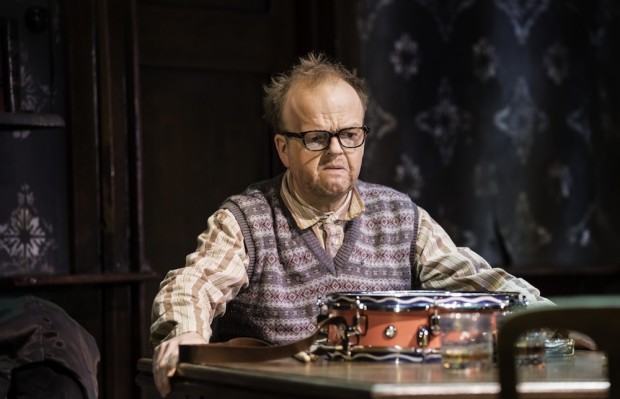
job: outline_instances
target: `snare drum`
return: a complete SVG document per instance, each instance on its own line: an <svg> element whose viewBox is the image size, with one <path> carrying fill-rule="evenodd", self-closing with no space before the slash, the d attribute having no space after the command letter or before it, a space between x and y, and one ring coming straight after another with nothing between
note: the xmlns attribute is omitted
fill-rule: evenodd
<svg viewBox="0 0 620 399"><path fill-rule="evenodd" d="M328 356L335 359L356 360L398 360L420 362L439 358L440 339L438 321L442 313L455 312L479 312L492 314L492 321L496 315L526 305L521 294L510 292L465 292L421 290L416 291L337 292L329 294L319 301L322 317L331 317L340 316L347 321L346 334L327 332L328 346L335 349L328 351Z"/></svg>

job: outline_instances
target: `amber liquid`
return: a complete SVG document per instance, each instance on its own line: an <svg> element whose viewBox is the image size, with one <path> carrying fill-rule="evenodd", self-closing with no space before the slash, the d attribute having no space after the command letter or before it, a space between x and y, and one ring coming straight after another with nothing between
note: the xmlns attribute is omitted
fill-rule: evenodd
<svg viewBox="0 0 620 399"><path fill-rule="evenodd" d="M442 363L444 368L449 369L461 370L472 369L480 369L489 367L492 362L492 351L490 351L488 345L472 345L468 346L444 348L442 351Z"/></svg>

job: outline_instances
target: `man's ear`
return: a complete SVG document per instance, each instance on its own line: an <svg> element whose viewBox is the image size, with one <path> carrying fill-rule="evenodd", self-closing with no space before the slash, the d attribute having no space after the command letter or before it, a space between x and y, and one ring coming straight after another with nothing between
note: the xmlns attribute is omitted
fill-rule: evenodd
<svg viewBox="0 0 620 399"><path fill-rule="evenodd" d="M290 167L289 166L288 151L288 143L285 137L281 135L277 134L274 137L274 142L279 156L281 161L286 168Z"/></svg>

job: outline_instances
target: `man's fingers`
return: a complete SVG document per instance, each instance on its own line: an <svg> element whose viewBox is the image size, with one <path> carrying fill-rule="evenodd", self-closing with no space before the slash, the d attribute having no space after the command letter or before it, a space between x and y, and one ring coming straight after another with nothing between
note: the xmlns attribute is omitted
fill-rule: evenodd
<svg viewBox="0 0 620 399"><path fill-rule="evenodd" d="M155 348L153 355L153 362L152 366L153 370L154 382L160 394L164 397L169 394L171 390L169 378L175 374L178 361L179 344L184 343L194 344L199 343L204 343L208 342L205 338L194 332L183 334L162 343Z"/></svg>
<svg viewBox="0 0 620 399"><path fill-rule="evenodd" d="M153 361L153 373L155 385L161 396L164 397L168 395L170 391L170 387L169 378L176 372L176 363L174 349L167 343L162 343L155 349Z"/></svg>
<svg viewBox="0 0 620 399"><path fill-rule="evenodd" d="M168 377L172 377L176 371L176 366L178 362L178 355L177 355L173 353L168 356L166 368L167 368L166 376Z"/></svg>
<svg viewBox="0 0 620 399"><path fill-rule="evenodd" d="M168 371L167 366L165 362L154 362L153 371L154 382L157 389L162 397L165 397L170 391L170 387L168 377Z"/></svg>
<svg viewBox="0 0 620 399"><path fill-rule="evenodd" d="M159 374L154 375L154 381L157 389L162 397L163 397L167 396L170 391L170 386L168 377L163 373L157 373Z"/></svg>

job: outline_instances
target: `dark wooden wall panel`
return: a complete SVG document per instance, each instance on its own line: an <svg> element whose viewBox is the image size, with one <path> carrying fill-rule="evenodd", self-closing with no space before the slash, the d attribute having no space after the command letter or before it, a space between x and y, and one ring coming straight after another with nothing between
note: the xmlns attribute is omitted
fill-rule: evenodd
<svg viewBox="0 0 620 399"><path fill-rule="evenodd" d="M256 7L252 13L240 8L230 7L225 9L214 7L183 6L181 1L175 7L147 4L139 6L140 61L142 65L156 65L161 67L194 68L215 70L242 71L248 73L269 72L276 68L286 66L295 53L296 37L295 26L292 12L295 8L295 2L279 1L261 2L255 3L266 3L267 7Z"/></svg>
<svg viewBox="0 0 620 399"><path fill-rule="evenodd" d="M174 70L170 71L154 68L143 68L141 73L143 114L151 116L143 121L145 242L147 257L154 266L162 271L183 265L184 256L195 248L195 238L206 226L206 220L227 196L238 192L254 181L269 177L269 133L261 121L261 107L259 95L262 78L256 75Z"/></svg>

